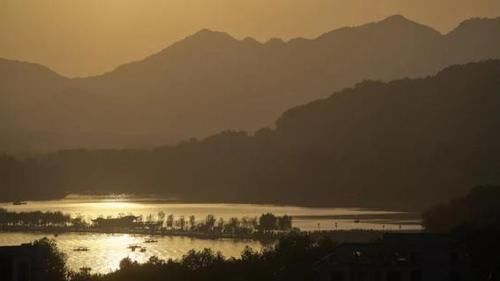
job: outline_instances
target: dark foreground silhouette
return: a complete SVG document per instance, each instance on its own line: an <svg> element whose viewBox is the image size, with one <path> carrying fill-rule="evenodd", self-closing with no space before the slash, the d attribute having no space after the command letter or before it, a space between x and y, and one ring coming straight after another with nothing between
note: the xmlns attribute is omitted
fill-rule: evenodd
<svg viewBox="0 0 500 281"><path fill-rule="evenodd" d="M382 272L390 280L401 280L402 276L428 276L424 280L440 280L424 274L433 272L446 275L445 281L453 277L466 281L500 280L500 263L497 257L500 249L500 243L497 238L500 233L497 229L481 229L473 232L464 237L457 235L436 235L428 234L404 236L394 235L380 242L349 244L335 244L328 239L312 240L308 235L292 235L281 238L276 245L261 252L245 249L240 258L225 259L221 254L207 249L200 251L190 251L179 260L164 261L153 257L145 264L139 264L125 257L120 263L120 269L115 272L103 275L92 274L91 268L81 268L80 272L69 272L65 265L65 256L57 251L56 245L49 240L44 239L35 243L45 249L44 261L37 266L39 276L50 275L51 279L39 279L58 281L68 280L75 281L122 281L159 280L186 281L238 280L242 281L329 280L334 277L339 278L341 270L349 269L347 274L369 277L377 276L377 272ZM369 256L374 246L380 250L383 256ZM405 269L415 269L407 273ZM436 262L442 263L436 268ZM409 249L416 252L412 254Z"/></svg>
<svg viewBox="0 0 500 281"><path fill-rule="evenodd" d="M423 224L426 229L430 231L438 232L459 231L463 228L464 230L486 228L496 226L500 226L500 186L481 186L475 188L465 196L453 200L447 203L439 204L431 208L423 213Z"/></svg>
<svg viewBox="0 0 500 281"><path fill-rule="evenodd" d="M380 239L369 242L357 243L335 243L324 236L314 236L304 233L294 233L281 237L277 243L258 253L247 247L239 258L225 258L209 249L188 252L179 260L161 260L152 256L147 263L139 264L128 258L121 260L119 270L105 275L92 274L91 268L81 268L79 272L70 272L65 265L66 256L59 252L54 241L43 239L32 244L18 247L0 247L0 271L4 274L11 274L13 269L22 269L23 264L28 263L27 269L40 280L63 281L136 281L145 280L198 281L227 280L254 281L353 280L351 278L367 280L440 280L491 281L500 280L500 222L498 218L500 207L500 187L476 187L468 196L432 208L424 214L427 229L425 233L404 234L400 233L386 234ZM436 225L442 225L442 232L436 233ZM448 216L452 211L456 216ZM11 264L17 260L23 262Z"/></svg>

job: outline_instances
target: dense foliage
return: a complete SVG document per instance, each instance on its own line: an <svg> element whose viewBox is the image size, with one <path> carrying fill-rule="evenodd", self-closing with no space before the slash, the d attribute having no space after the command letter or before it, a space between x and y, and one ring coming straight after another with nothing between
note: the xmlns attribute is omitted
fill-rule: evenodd
<svg viewBox="0 0 500 281"><path fill-rule="evenodd" d="M27 212L10 212L4 209L0 208L0 226L18 226L20 225L37 227L36 226L42 227L49 226L64 226L72 222L72 220L70 216L61 212L43 212L39 211Z"/></svg>
<svg viewBox="0 0 500 281"><path fill-rule="evenodd" d="M42 269L51 276L50 281L137 281L141 280L156 281L210 281L214 280L259 281L292 281L315 280L317 265L325 257L335 251L335 245L330 239L324 238L312 240L310 236L299 234L292 234L281 238L275 245L260 252L247 248L243 251L241 258L226 258L220 253L216 253L209 249L198 251L189 251L179 260L161 260L156 257L151 257L147 263L140 264L128 258L121 260L119 270L105 275L93 274L91 268L81 268L81 272L70 272L65 265L65 256L58 251L53 240L43 239L34 243L44 248L46 256ZM499 229L485 228L458 232L459 242L467 249L475 280L484 281L500 280L500 260L498 254L500 250Z"/></svg>
<svg viewBox="0 0 500 281"><path fill-rule="evenodd" d="M476 271L477 276L476 280L500 280L500 198L500 186L480 186L475 188L465 196L451 201L447 203L438 204L423 213L423 224L427 231L450 233L459 238L467 249L472 266Z"/></svg>
<svg viewBox="0 0 500 281"><path fill-rule="evenodd" d="M222 280L254 281L279 280L296 281L312 280L314 273L314 265L318 259L333 250L333 243L327 239L317 243L312 241L309 237L301 235L294 235L283 238L274 246L260 253L248 248L243 251L241 259L226 259L220 254L207 249L200 251L191 251L178 261L169 260L165 262L154 257L144 264L139 264L128 259L124 259L120 264L120 269L116 272L102 276L93 276L87 272L72 274L71 281L119 281L146 280L197 281Z"/></svg>
<svg viewBox="0 0 500 281"><path fill-rule="evenodd" d="M39 249L39 254L41 258L41 264L36 266L39 266L42 272L47 278L46 280L53 281L64 281L68 280L68 274L69 270L66 265L67 256L63 253L59 251L55 241L47 238L43 238L32 243L33 246Z"/></svg>

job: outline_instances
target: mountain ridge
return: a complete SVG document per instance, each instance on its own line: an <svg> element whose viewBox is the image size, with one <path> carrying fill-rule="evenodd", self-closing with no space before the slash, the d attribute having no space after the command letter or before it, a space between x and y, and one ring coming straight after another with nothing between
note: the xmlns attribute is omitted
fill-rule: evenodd
<svg viewBox="0 0 500 281"><path fill-rule="evenodd" d="M484 20L487 24L472 24L487 27L484 31L465 32L461 30L471 24L461 25L459 31L441 35L436 31L400 16L395 16L381 21L360 26L340 29L311 39L293 39L286 42L279 39L259 42L254 39L237 39L226 33L203 30L173 44L161 51L142 60L123 65L111 72L93 77L46 79L44 75L33 75L33 83L26 83L28 75L12 72L0 77L0 89L2 96L0 128L55 132L68 141L54 137L50 144L34 143L31 148L20 146L15 151L34 150L42 151L82 147L95 148L127 147L139 148L177 142L194 137L201 138L226 129L239 129L252 131L271 126L273 121L289 108L320 98L366 79L386 81L408 77L420 77L435 73L446 66L500 57L500 37L496 36L500 27L498 20ZM16 144L15 137L4 135L0 143ZM3 62L3 69L14 69L19 64ZM84 134L96 136L94 141L86 141Z"/></svg>
<svg viewBox="0 0 500 281"><path fill-rule="evenodd" d="M272 42L277 42L286 44L296 40L301 41L301 40L312 41L320 39L332 33L341 32L347 30L352 30L385 23L388 22L403 22L427 29L444 36L451 34L460 30L466 26L472 24L483 23L485 22L490 23L500 21L500 17L491 18L487 17L480 17L467 19L458 24L454 29L446 33L441 33L433 28L428 26L411 20L399 14L395 14L379 21L359 25L344 27L342 27L325 32L313 38L296 37L285 40L281 38L271 38L265 41L260 41L252 37L248 36L240 40L225 32L204 28L175 42L155 53L140 59L124 63L115 67L113 70L99 74L91 75L83 77L77 77L73 78L59 73L49 67L39 63L0 57L0 63L25 63L38 65L48 69L62 77L69 79L74 79L78 80L96 77L108 74L124 66L145 60L158 54L166 50L171 46L182 42L187 39L194 37L201 34L221 34L228 39L242 42L248 39L253 42L257 42L260 45L266 45Z"/></svg>
<svg viewBox="0 0 500 281"><path fill-rule="evenodd" d="M18 200L20 194L34 194L43 198L71 193L135 193L179 198L184 202L226 202L369 208L385 208L403 210L423 210L431 205L465 194L476 185L498 185L500 164L500 94L500 60L490 60L482 62L451 66L435 74L422 78L393 80L389 82L367 81L334 93L328 97L290 109L277 118L275 128L263 128L252 134L240 131L224 131L199 140L192 139L173 145L167 145L145 150L66 150L40 156L33 159L17 160L7 157L0 157L0 178L3 173L9 175L13 187L8 194L0 194L0 200ZM15 175L26 175L29 180L15 179Z"/></svg>

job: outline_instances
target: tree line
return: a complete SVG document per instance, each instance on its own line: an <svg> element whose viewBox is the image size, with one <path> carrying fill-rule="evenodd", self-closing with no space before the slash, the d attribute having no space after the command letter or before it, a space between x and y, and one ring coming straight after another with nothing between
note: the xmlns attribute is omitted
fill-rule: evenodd
<svg viewBox="0 0 500 281"><path fill-rule="evenodd" d="M0 226L19 226L42 227L55 226L62 227L70 225L76 222L70 215L59 212L43 212L39 211L27 212L11 212L4 209L0 208Z"/></svg>
<svg viewBox="0 0 500 281"><path fill-rule="evenodd" d="M264 214L259 217L232 217L226 220L221 217L217 219L214 215L209 214L203 219L198 221L195 216L190 216L186 219L183 215L176 218L173 214L167 215L161 211L155 216L151 214L144 218L143 216L127 215L122 214L117 217L110 216L106 217L100 216L96 218L88 220L81 216L72 217L61 212L43 212L39 211L29 212L11 212L0 208L0 228L9 229L9 227L19 229L23 227L33 229L57 228L64 231L65 229L69 230L90 231L96 230L103 231L128 231L151 232L160 234L174 231L179 232L218 234L251 235L255 233L270 232L287 232L292 230L292 217L287 215L277 216L271 213Z"/></svg>
<svg viewBox="0 0 500 281"><path fill-rule="evenodd" d="M108 274L93 274L91 268L83 268L78 272L73 272L68 269L65 262L68 257L59 251L54 241L45 238L34 243L47 253L42 269L51 277L50 281L120 281L157 280L186 281L231 280L250 281L259 280L263 281L270 280L312 280L314 274L314 265L320 258L333 251L334 243L326 238L316 241L305 235L291 234L281 238L278 242L259 252L247 247L242 253L241 258L226 258L219 252L215 252L209 248L199 251L191 250L178 260L162 260L156 257L151 257L147 263L140 264L125 257L120 263L119 270Z"/></svg>

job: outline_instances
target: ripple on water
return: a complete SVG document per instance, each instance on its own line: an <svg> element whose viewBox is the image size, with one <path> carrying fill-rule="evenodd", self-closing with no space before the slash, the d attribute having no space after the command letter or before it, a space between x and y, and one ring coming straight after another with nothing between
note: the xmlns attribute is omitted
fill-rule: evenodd
<svg viewBox="0 0 500 281"><path fill-rule="evenodd" d="M159 242L147 244L143 242L149 237L142 235L116 234L91 234L71 233L69 234L63 234L56 237L49 237L56 240L59 248L68 255L68 266L73 270L77 271L82 267L90 267L94 273L106 273L118 269L119 263L122 259L127 257L139 262L146 262L151 256L156 256L162 259L179 259L191 249L200 250L207 248L211 248L215 251L220 251L227 257L239 257L243 249L248 245L255 249L259 250L263 247L261 243L253 241L239 241L228 239L222 239L214 240L183 237L154 237ZM28 243L48 235L39 234L19 233L0 233L0 245L18 245L24 243ZM147 248L146 252L132 251L127 247L130 245L139 245ZM86 252L76 252L72 250L78 247L86 247L90 250Z"/></svg>

